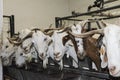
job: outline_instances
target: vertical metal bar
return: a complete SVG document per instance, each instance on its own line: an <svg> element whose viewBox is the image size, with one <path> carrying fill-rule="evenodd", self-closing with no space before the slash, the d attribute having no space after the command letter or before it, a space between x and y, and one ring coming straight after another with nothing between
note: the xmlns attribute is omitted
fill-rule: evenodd
<svg viewBox="0 0 120 80"><path fill-rule="evenodd" d="M89 69L92 70L92 60L88 57L86 57L88 64ZM86 30L89 31L91 30L91 22L88 22L87 25L88 29Z"/></svg>
<svg viewBox="0 0 120 80"><path fill-rule="evenodd" d="M55 17L55 27L58 28L59 26L59 18L57 17Z"/></svg>
<svg viewBox="0 0 120 80"><path fill-rule="evenodd" d="M11 15L10 18L10 37L11 37L15 34L14 27L14 15Z"/></svg>
<svg viewBox="0 0 120 80"><path fill-rule="evenodd" d="M96 21L96 25L97 24L99 29L101 29L101 27L98 21Z"/></svg>
<svg viewBox="0 0 120 80"><path fill-rule="evenodd" d="M88 27L87 31L90 31L91 29L91 22L88 22L88 26L86 27Z"/></svg>
<svg viewBox="0 0 120 80"><path fill-rule="evenodd" d="M89 57L85 57L87 58L88 65L90 70L92 70L92 61Z"/></svg>

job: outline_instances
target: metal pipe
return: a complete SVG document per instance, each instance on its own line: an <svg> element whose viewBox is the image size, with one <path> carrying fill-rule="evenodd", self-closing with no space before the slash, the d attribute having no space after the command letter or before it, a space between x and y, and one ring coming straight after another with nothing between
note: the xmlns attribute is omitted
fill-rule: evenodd
<svg viewBox="0 0 120 80"><path fill-rule="evenodd" d="M14 24L14 15L9 16L5 15L2 16L5 18L9 18L10 22L10 37L11 37L15 34L15 30L14 27L15 29Z"/></svg>
<svg viewBox="0 0 120 80"><path fill-rule="evenodd" d="M109 17L101 18L89 19L88 18L89 22L92 22L90 23L95 22L102 20L105 20L112 19L120 17L120 15L116 15L118 16Z"/></svg>
<svg viewBox="0 0 120 80"><path fill-rule="evenodd" d="M87 31L90 31L91 29L91 22L88 22L87 25L87 29L88 27ZM93 62L89 61L90 67L91 65L91 63ZM91 68L92 68L92 67L91 66Z"/></svg>
<svg viewBox="0 0 120 80"><path fill-rule="evenodd" d="M55 17L55 25L57 29L59 25L59 17Z"/></svg>
<svg viewBox="0 0 120 80"><path fill-rule="evenodd" d="M78 14L76 15L63 17L59 18L60 21L60 19L63 20L65 19L77 17L85 15L90 15L94 13L97 13L109 10L120 8L120 5L116 5L118 6L114 6L112 7L106 8L99 10L92 11L85 13Z"/></svg>
<svg viewBox="0 0 120 80"><path fill-rule="evenodd" d="M11 37L15 34L14 27L14 15L11 15L10 18L10 37Z"/></svg>
<svg viewBox="0 0 120 80"><path fill-rule="evenodd" d="M111 17L103 18L99 18L96 20L103 20L112 19L120 17L120 15Z"/></svg>
<svg viewBox="0 0 120 80"><path fill-rule="evenodd" d="M82 21L84 20L74 19L65 19L63 20L75 21Z"/></svg>
<svg viewBox="0 0 120 80"><path fill-rule="evenodd" d="M2 17L10 18L11 16L2 15L4 16Z"/></svg>
<svg viewBox="0 0 120 80"><path fill-rule="evenodd" d="M109 17L103 18L92 19L88 19L91 23L94 22L101 20L105 20L112 19L120 17L120 15L116 15L118 16ZM64 20L77 21L82 21L82 20L70 19L64 19ZM59 25L59 20L56 20L56 24L55 22L57 28Z"/></svg>
<svg viewBox="0 0 120 80"><path fill-rule="evenodd" d="M109 1L104 1L104 5L105 4L113 2L117 1L119 0L107 0Z"/></svg>

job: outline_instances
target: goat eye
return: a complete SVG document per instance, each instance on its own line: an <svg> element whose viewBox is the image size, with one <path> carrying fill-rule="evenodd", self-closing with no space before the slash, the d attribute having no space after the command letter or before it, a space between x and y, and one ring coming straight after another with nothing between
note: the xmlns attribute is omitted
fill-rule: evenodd
<svg viewBox="0 0 120 80"><path fill-rule="evenodd" d="M26 47L22 48L25 50L28 48Z"/></svg>
<svg viewBox="0 0 120 80"><path fill-rule="evenodd" d="M24 55L22 54L24 53L20 53L20 56Z"/></svg>
<svg viewBox="0 0 120 80"><path fill-rule="evenodd" d="M48 38L44 38L44 41L48 40L46 39Z"/></svg>
<svg viewBox="0 0 120 80"><path fill-rule="evenodd" d="M76 40L77 43L80 43L78 42L80 41Z"/></svg>
<svg viewBox="0 0 120 80"><path fill-rule="evenodd" d="M36 53L34 52L30 53L32 54Z"/></svg>
<svg viewBox="0 0 120 80"><path fill-rule="evenodd" d="M8 48L8 46L4 46L7 48Z"/></svg>

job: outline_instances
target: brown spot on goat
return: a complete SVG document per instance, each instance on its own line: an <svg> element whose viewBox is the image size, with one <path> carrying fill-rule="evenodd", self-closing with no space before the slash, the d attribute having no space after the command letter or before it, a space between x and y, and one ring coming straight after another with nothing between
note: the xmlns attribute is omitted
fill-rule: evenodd
<svg viewBox="0 0 120 80"><path fill-rule="evenodd" d="M91 37L86 37L88 38L84 38L83 41L84 45L83 43L84 47L84 49L88 57L90 57L90 58L95 64L98 70L102 69L101 68L101 59L100 58L98 49L96 43L97 43L97 39L95 39Z"/></svg>

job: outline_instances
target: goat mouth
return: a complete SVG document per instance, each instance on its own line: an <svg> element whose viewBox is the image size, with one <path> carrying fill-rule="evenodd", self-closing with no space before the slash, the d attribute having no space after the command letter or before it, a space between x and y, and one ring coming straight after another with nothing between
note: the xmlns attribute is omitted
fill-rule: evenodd
<svg viewBox="0 0 120 80"><path fill-rule="evenodd" d="M54 58L58 63L61 59L62 55L58 55L60 56L55 56Z"/></svg>
<svg viewBox="0 0 120 80"><path fill-rule="evenodd" d="M61 60L55 60L55 62L59 63Z"/></svg>
<svg viewBox="0 0 120 80"><path fill-rule="evenodd" d="M114 76L115 77L119 77L120 75L120 70L115 73L111 73L110 71L110 75ZM118 74L119 74L119 75L118 76Z"/></svg>
<svg viewBox="0 0 120 80"><path fill-rule="evenodd" d="M80 54L82 53L77 53L79 59L82 60L85 58L86 54L84 53Z"/></svg>
<svg viewBox="0 0 120 80"><path fill-rule="evenodd" d="M19 68L22 68L24 65L25 64L17 65L19 64L15 65Z"/></svg>
<svg viewBox="0 0 120 80"><path fill-rule="evenodd" d="M44 60L45 60L47 56L39 56L39 59L43 61Z"/></svg>
<svg viewBox="0 0 120 80"><path fill-rule="evenodd" d="M40 59L43 60L44 60L44 57L43 56L39 56Z"/></svg>
<svg viewBox="0 0 120 80"><path fill-rule="evenodd" d="M6 58L2 58L2 60L0 61L5 62L10 60Z"/></svg>
<svg viewBox="0 0 120 80"><path fill-rule="evenodd" d="M6 58L2 58L2 61L6 61L8 59Z"/></svg>

